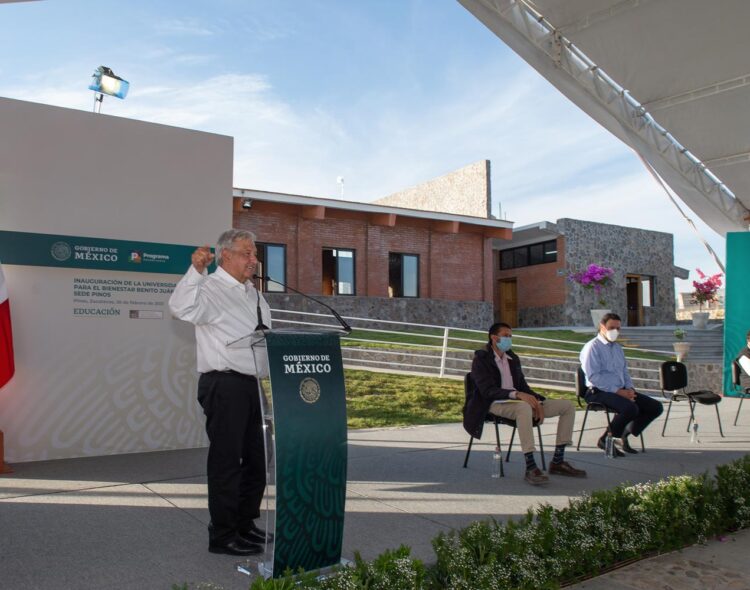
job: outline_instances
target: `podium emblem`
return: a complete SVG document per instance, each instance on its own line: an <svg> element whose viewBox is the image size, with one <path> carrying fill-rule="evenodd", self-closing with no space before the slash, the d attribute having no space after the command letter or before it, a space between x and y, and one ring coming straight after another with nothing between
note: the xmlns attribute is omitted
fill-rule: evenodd
<svg viewBox="0 0 750 590"><path fill-rule="evenodd" d="M302 380L300 384L300 397L307 403L312 404L318 401L320 397L320 385L316 379L309 377Z"/></svg>

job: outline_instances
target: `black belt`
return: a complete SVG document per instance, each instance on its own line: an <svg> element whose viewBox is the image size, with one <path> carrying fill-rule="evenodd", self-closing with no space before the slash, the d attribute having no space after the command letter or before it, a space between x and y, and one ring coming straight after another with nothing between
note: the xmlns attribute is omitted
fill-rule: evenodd
<svg viewBox="0 0 750 590"><path fill-rule="evenodd" d="M257 380L256 375L250 375L239 372L231 369L228 369L223 371L213 370L202 374L205 375L216 376L227 375L231 375L250 379Z"/></svg>

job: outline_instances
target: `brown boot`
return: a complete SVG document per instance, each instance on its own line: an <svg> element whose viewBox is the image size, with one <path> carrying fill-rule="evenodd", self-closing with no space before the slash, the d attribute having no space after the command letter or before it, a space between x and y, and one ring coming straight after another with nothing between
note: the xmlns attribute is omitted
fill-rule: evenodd
<svg viewBox="0 0 750 590"><path fill-rule="evenodd" d="M574 468L571 464L566 461L563 461L559 463L551 463L548 469L548 473L551 475L557 475L580 478L584 478L588 476L585 470Z"/></svg>

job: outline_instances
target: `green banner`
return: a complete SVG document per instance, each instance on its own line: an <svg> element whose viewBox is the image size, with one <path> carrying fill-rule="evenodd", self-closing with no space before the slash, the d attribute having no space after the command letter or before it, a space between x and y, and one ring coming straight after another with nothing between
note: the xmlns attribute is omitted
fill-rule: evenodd
<svg viewBox="0 0 750 590"><path fill-rule="evenodd" d="M84 237L8 231L0 231L0 260L6 265L17 265L112 270L148 273L183 274L189 266L194 246L178 245Z"/></svg>
<svg viewBox="0 0 750 590"><path fill-rule="evenodd" d="M750 327L750 271L750 232L734 232L727 234L727 257L725 293L724 357L724 393L728 396L737 396L742 392L735 389L732 384L731 363L747 344L746 335Z"/></svg>
<svg viewBox="0 0 750 590"><path fill-rule="evenodd" d="M273 401L276 459L276 532L272 576L281 577L286 569L311 571L338 564L341 557L346 491L347 445L346 406L342 359L338 334L278 330L267 333L267 345Z"/></svg>

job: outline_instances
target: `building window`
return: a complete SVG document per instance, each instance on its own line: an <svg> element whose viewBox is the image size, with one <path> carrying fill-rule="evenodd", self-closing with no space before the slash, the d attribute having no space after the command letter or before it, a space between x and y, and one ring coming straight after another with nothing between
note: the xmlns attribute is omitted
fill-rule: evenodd
<svg viewBox="0 0 750 590"><path fill-rule="evenodd" d="M557 240L550 240L550 241L512 248L500 251L500 270L506 270L540 264L555 262L557 261Z"/></svg>
<svg viewBox="0 0 750 590"><path fill-rule="evenodd" d="M388 286L389 297L419 297L419 255L396 253L389 253L389 288Z"/></svg>
<svg viewBox="0 0 750 590"><path fill-rule="evenodd" d="M286 283L286 246L282 244L256 243L258 263L256 273L273 279L282 283ZM263 292L285 292L286 290L284 286L274 281L264 280L258 288Z"/></svg>
<svg viewBox="0 0 750 590"><path fill-rule="evenodd" d="M355 295L355 251L350 249L344 249L324 248L322 255L322 291L323 295Z"/></svg>
<svg viewBox="0 0 750 590"><path fill-rule="evenodd" d="M642 276L640 277L642 293L642 307L651 307L654 305L655 285L655 277L651 276Z"/></svg>

